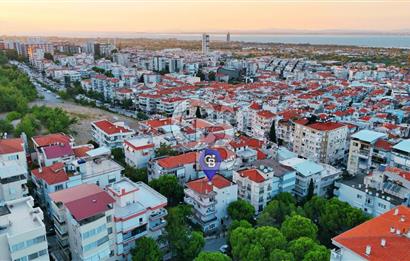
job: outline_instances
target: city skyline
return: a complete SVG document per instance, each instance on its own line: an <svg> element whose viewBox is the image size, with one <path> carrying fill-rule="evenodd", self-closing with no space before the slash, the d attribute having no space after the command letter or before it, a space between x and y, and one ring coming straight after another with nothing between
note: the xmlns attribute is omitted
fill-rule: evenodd
<svg viewBox="0 0 410 261"><path fill-rule="evenodd" d="M303 0L281 1L277 0L237 1L226 0L217 2L212 0L191 1L183 0L155 0L151 1L135 0L112 1L108 0L88 0L84 1L72 0L51 1L47 0L24 0L10 1L6 0L0 2L0 35L85 36L92 34L112 32L121 33L182 33L205 32L258 33L281 32L285 33L310 32L319 32L325 33L331 31L339 32L362 31L371 32L400 33L409 31L410 17L407 12L410 5L410 1L354 0L341 1L337 0L322 1Z"/></svg>

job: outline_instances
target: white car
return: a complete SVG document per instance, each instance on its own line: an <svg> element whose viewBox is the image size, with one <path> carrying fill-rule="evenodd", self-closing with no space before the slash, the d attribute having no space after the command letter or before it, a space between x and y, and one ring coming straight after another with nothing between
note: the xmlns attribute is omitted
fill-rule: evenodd
<svg viewBox="0 0 410 261"><path fill-rule="evenodd" d="M226 245L222 245L219 249L220 252L226 254L228 251L228 245L224 244Z"/></svg>

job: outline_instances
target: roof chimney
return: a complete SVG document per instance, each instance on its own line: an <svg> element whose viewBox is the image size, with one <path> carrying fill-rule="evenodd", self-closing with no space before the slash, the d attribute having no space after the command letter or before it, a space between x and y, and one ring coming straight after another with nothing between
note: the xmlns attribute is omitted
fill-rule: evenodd
<svg viewBox="0 0 410 261"><path fill-rule="evenodd" d="M381 246L384 247L386 246L386 239L382 238L381 241Z"/></svg>
<svg viewBox="0 0 410 261"><path fill-rule="evenodd" d="M391 227L390 230L391 233L395 233L395 228L393 227Z"/></svg>
<svg viewBox="0 0 410 261"><path fill-rule="evenodd" d="M366 246L365 254L368 256L371 254L371 246L369 245Z"/></svg>
<svg viewBox="0 0 410 261"><path fill-rule="evenodd" d="M399 209L397 207L394 211L394 215L398 215L399 211Z"/></svg>

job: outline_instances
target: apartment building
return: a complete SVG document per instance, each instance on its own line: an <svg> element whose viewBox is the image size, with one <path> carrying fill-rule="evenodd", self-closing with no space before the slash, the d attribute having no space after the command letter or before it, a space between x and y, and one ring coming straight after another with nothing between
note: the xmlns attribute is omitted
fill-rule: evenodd
<svg viewBox="0 0 410 261"><path fill-rule="evenodd" d="M391 162L393 166L400 168L404 170L410 171L410 139L406 140L404 140L398 143L392 147L392 155Z"/></svg>
<svg viewBox="0 0 410 261"><path fill-rule="evenodd" d="M275 119L275 114L271 112L266 110L263 110L256 113L254 118L252 118L252 136L259 139L265 140L266 136L270 129L272 125L272 123Z"/></svg>
<svg viewBox="0 0 410 261"><path fill-rule="evenodd" d="M410 172L398 168L381 166L379 169L375 170L369 175L357 175L352 179L335 182L335 188L334 193L340 200L348 203L352 206L361 209L368 214L372 216L378 216L399 205L403 205L410 206Z"/></svg>
<svg viewBox="0 0 410 261"><path fill-rule="evenodd" d="M95 184L100 187L103 188L121 179L121 172L124 168L110 158L110 151L107 147L102 147L97 149L87 151L85 156L79 159L76 159L66 164L59 162L47 167L41 167L32 171L31 177L35 187L36 195L42 205L46 206L48 213L51 214L50 204L51 204L50 194L55 192L82 184Z"/></svg>
<svg viewBox="0 0 410 261"><path fill-rule="evenodd" d="M150 162L148 166L149 180L156 179L163 175L175 175L182 185L190 180L198 178L197 168L196 164L197 162L198 152L190 152L175 156L171 156L162 158L154 159Z"/></svg>
<svg viewBox="0 0 410 261"><path fill-rule="evenodd" d="M230 203L237 200L238 196L238 189L237 185L222 176L218 174L213 177L212 182L209 182L206 177L190 181L186 184L187 188L184 191L185 195L184 199L185 203L193 206L192 221L200 226L205 234L211 233L223 227L227 227L228 215L227 208Z"/></svg>
<svg viewBox="0 0 410 261"><path fill-rule="evenodd" d="M55 151L59 151L62 148L64 148L63 153L59 155L64 159L65 149L73 147L75 143L74 138L70 136L63 133L55 133L53 134L44 135L32 137L33 145L36 153L35 157L37 161L40 166L44 166L47 156L44 152L44 149L49 150L45 148L51 147L50 150L53 156L49 158L55 158L53 157L60 158L54 154ZM47 160L47 165L50 165L59 160L56 159Z"/></svg>
<svg viewBox="0 0 410 261"><path fill-rule="evenodd" d="M34 207L34 200L31 196L9 201L5 204L0 206L0 260L26 261L31 260L49 260L48 248L45 225L44 226L43 219L44 219L42 210L38 207Z"/></svg>
<svg viewBox="0 0 410 261"><path fill-rule="evenodd" d="M130 252L135 246L135 242L140 238L144 236L152 238L156 240L161 236L165 228L166 224L165 218L167 214L167 210L165 208L167 204L167 199L147 185L142 182L135 183L124 177L123 179L110 185L106 191L115 199L113 219L114 221L114 232L116 240L115 249L115 255L118 259L129 260L131 257Z"/></svg>
<svg viewBox="0 0 410 261"><path fill-rule="evenodd" d="M266 159L262 160L258 160L251 165L256 168L265 173L273 173L272 180L272 185L271 196L272 198L278 194L283 192L294 193L296 182L296 171L292 168L288 166L282 165L279 161L272 159Z"/></svg>
<svg viewBox="0 0 410 261"><path fill-rule="evenodd" d="M26 169L27 169L27 155L24 142L22 138L17 138L13 139L0 139L0 162L15 161L21 166Z"/></svg>
<svg viewBox="0 0 410 261"><path fill-rule="evenodd" d="M152 136L138 136L128 140L125 140L123 145L125 158L125 161L127 164L136 168L146 168L148 164L149 160L155 157L155 147Z"/></svg>
<svg viewBox="0 0 410 261"><path fill-rule="evenodd" d="M107 120L96 121L91 123L92 131L92 136L95 142L96 142L101 146L105 146L111 148L119 148L123 146L124 141L131 138L135 133L135 131L126 126L123 122L119 122L113 123Z"/></svg>
<svg viewBox="0 0 410 261"><path fill-rule="evenodd" d="M345 153L345 147L348 131L348 127L344 124L333 122L318 122L310 124L304 122L304 120L299 121L295 121L295 126L293 140L293 152L304 158L312 160L316 162L320 162L328 164L334 164L343 160Z"/></svg>
<svg viewBox="0 0 410 261"><path fill-rule="evenodd" d="M245 169L234 172L233 177L233 182L237 183L238 189L238 198L248 201L255 209L255 213L257 214L262 211L265 207L267 203L272 197L272 185L273 171L261 171L258 169Z"/></svg>
<svg viewBox="0 0 410 261"><path fill-rule="evenodd" d="M314 194L320 196L324 196L332 185L335 180L339 179L340 175L342 174L341 171L329 165L321 163L316 163L310 160L303 159L299 158L293 158L281 161L280 162L281 164L290 167L296 171L296 179L294 192L296 196L300 197L304 197L308 194L308 190L310 182L313 182L314 188Z"/></svg>
<svg viewBox="0 0 410 261"><path fill-rule="evenodd" d="M82 184L77 186L56 192L50 194L53 220L57 236L58 243L66 255L66 260L82 260L86 261L99 260L115 260L114 254L115 252L115 241L113 216L114 214L113 205L115 201L108 193L94 184Z"/></svg>
<svg viewBox="0 0 410 261"><path fill-rule="evenodd" d="M403 206L399 206L383 214L359 225L333 238L332 243L337 247L331 251L331 261L349 261L353 260L357 261L378 260L407 260L409 256L409 245L410 235L409 231L410 223L410 208Z"/></svg>
<svg viewBox="0 0 410 261"><path fill-rule="evenodd" d="M369 171L372 166L373 162L373 157L375 145L378 140L386 138L387 136L386 134L373 131L369 130L363 130L356 133L351 136L348 161L347 167L347 171L351 174L355 175L361 173L365 174Z"/></svg>
<svg viewBox="0 0 410 261"><path fill-rule="evenodd" d="M10 161L4 162L0 161L0 204L6 201L15 200L23 197L28 195L27 178L28 174L26 169L19 164L18 162L14 161Z"/></svg>

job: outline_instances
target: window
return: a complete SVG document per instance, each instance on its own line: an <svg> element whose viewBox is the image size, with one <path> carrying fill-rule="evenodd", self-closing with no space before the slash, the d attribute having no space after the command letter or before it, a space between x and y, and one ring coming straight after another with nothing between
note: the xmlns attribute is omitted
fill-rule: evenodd
<svg viewBox="0 0 410 261"><path fill-rule="evenodd" d="M28 259L28 257L26 256L13 260L16 261L27 261Z"/></svg>
<svg viewBox="0 0 410 261"><path fill-rule="evenodd" d="M61 183L60 185L56 185L55 187L55 191L58 191L63 189L63 185Z"/></svg>
<svg viewBox="0 0 410 261"><path fill-rule="evenodd" d="M28 247L32 245L40 243L44 241L45 241L45 236L40 236L33 239L29 240L26 241L26 246Z"/></svg>
<svg viewBox="0 0 410 261"><path fill-rule="evenodd" d="M360 199L362 198L362 195L358 194L357 193L357 198Z"/></svg>
<svg viewBox="0 0 410 261"><path fill-rule="evenodd" d="M19 159L18 155L10 155L9 157L8 155L8 160L11 160L9 161L14 160L18 160Z"/></svg>
<svg viewBox="0 0 410 261"><path fill-rule="evenodd" d="M106 218L107 222L112 222L112 217L111 216L107 216Z"/></svg>
<svg viewBox="0 0 410 261"><path fill-rule="evenodd" d="M112 234L113 230L112 227L109 227L108 230L108 234Z"/></svg>
<svg viewBox="0 0 410 261"><path fill-rule="evenodd" d="M21 243L16 244L11 247L11 252L15 252L20 250L24 248L25 248L25 242L21 242Z"/></svg>

